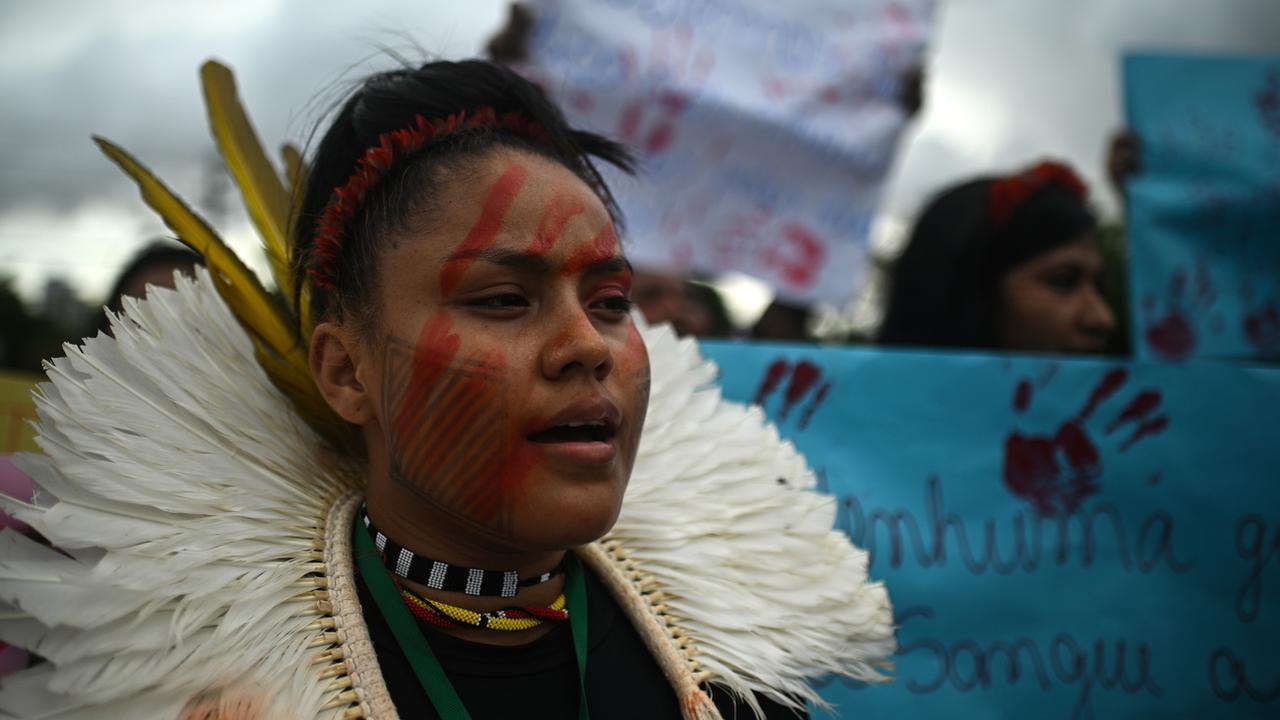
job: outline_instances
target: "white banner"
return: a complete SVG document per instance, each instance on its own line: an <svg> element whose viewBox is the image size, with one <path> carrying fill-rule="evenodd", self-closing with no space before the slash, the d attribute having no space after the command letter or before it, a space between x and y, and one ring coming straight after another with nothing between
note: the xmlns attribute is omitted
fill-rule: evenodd
<svg viewBox="0 0 1280 720"><path fill-rule="evenodd" d="M898 101L905 73L919 64L932 14L933 0L540 0L531 5L537 17L529 64L520 68L554 95L574 124L629 142L641 159L641 174L633 180L613 171L606 175L626 215L630 257L638 266L683 271L719 272L733 269L768 281L782 297L796 302L825 301L842 304L856 291L864 270L868 231L905 117Z"/></svg>

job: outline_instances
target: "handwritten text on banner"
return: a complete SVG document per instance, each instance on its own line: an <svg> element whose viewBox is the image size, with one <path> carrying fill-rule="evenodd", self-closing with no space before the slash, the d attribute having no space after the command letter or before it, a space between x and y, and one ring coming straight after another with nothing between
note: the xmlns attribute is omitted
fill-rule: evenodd
<svg viewBox="0 0 1280 720"><path fill-rule="evenodd" d="M574 123L625 141L641 155L641 174L634 180L609 171L609 180L627 216L631 258L639 266L709 272L736 270L768 280L781 295L796 301L844 301L855 291L863 270L868 229L904 118L898 99L902 75L919 61L933 0L799 0L783 3L766 0L702 0L698 2L650 2L646 0L541 0L532 6L538 18L532 45L532 63L523 70L554 94Z"/></svg>
<svg viewBox="0 0 1280 720"><path fill-rule="evenodd" d="M860 688L832 680L822 690L846 717L978 718L1001 717L1274 717L1280 706L1280 491L1275 480L1280 461L1280 370L1197 364L1181 365L889 352L769 345L713 344L705 349L721 366L726 397L759 402L808 458L838 502L837 525L872 554L871 575L887 582L900 626L896 679L890 685Z"/></svg>

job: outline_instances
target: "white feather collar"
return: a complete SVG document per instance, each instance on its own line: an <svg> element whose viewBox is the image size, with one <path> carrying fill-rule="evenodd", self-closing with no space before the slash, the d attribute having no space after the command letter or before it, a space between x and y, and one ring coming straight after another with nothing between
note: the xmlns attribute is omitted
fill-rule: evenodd
<svg viewBox="0 0 1280 720"><path fill-rule="evenodd" d="M65 557L6 529L0 540L0 640L33 649L51 662L7 679L0 696L0 711L26 718L175 717L206 707L246 717L353 717L373 709L361 703L329 592L324 541L326 522L339 499L358 490L361 467L331 453L260 370L250 342L202 270L196 282L180 278L177 290L151 290L147 301L128 301L110 336L98 336L51 363L37 396L39 443L46 455L19 458L38 490L31 504L3 500L4 505L70 555ZM881 585L867 582L865 554L832 529L834 499L814 492L814 476L791 444L781 439L759 410L724 401L714 385L716 367L701 357L694 344L661 327L644 330L652 365L652 393L641 446L621 516L612 532L583 556L615 567L667 631L690 676L740 692L817 699L807 682L829 672L875 681L895 647L888 596Z"/></svg>

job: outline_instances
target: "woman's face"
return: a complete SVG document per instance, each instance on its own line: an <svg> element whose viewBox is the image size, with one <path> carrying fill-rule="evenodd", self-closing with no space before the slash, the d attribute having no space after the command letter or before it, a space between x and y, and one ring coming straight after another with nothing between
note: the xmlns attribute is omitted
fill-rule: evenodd
<svg viewBox="0 0 1280 720"><path fill-rule="evenodd" d="M1064 353L1096 353L1104 350L1108 339L1115 328L1115 319L1100 290L1103 262L1098 242L1092 235L1086 235L1070 243L1032 258L1008 271L1001 279L999 331L1000 344L1004 349Z"/></svg>
<svg viewBox="0 0 1280 720"><path fill-rule="evenodd" d="M631 272L604 206L581 180L556 162L525 152L498 149L442 188L425 230L396 237L380 258L378 336L357 373L363 386L376 389L374 428L366 427L371 466L385 461L395 494L420 501L431 515L422 521L443 523L514 549L557 550L599 538L615 521L635 457L647 405L650 373L646 348L629 315Z"/></svg>

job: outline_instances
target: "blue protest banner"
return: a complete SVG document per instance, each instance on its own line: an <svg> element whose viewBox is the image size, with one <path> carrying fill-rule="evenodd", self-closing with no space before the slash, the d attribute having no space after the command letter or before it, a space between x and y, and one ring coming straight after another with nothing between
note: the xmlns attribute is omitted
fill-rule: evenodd
<svg viewBox="0 0 1280 720"><path fill-rule="evenodd" d="M725 397L759 404L804 453L838 503L837 525L871 554L870 575L887 583L900 627L896 679L887 686L857 687L832 680L822 690L844 717L976 718L1011 717L1274 717L1280 706L1280 456L1280 370L1205 362L1180 365L745 344L707 343L705 350L721 367Z"/></svg>
<svg viewBox="0 0 1280 720"><path fill-rule="evenodd" d="M1128 188L1134 345L1137 357L1173 360L1197 356L1280 359L1280 57L1224 58L1137 54L1124 59L1124 81L1128 123L1141 139L1142 168Z"/></svg>

